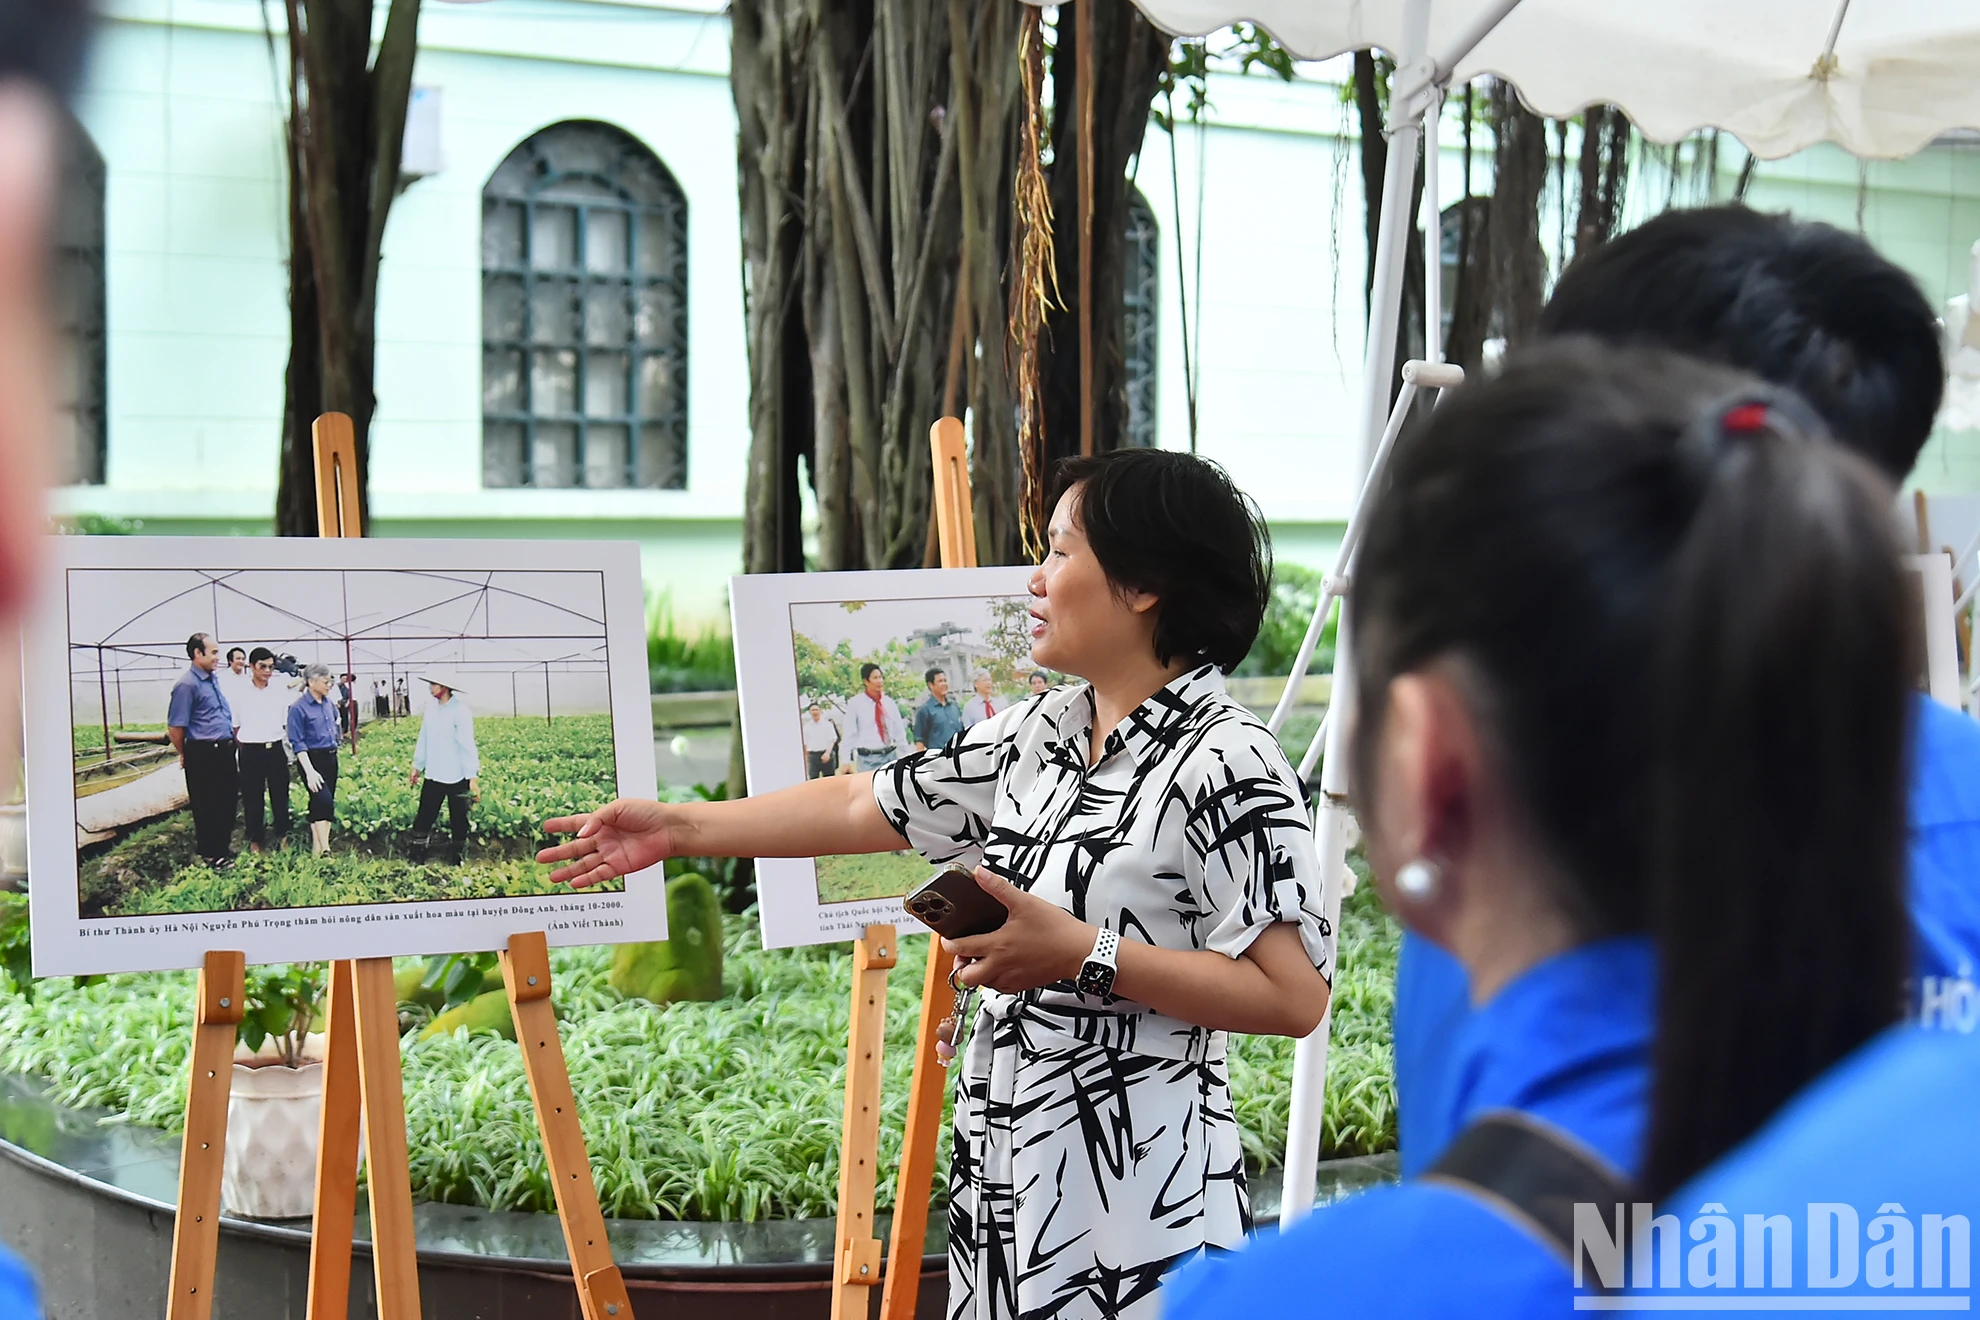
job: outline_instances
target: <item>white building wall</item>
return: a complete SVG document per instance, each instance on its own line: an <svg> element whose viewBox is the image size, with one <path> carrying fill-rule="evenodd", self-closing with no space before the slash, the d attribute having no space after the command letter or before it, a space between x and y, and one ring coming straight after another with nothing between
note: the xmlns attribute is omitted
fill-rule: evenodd
<svg viewBox="0 0 1980 1320"><path fill-rule="evenodd" d="M726 575L738 568L747 448L747 379L727 21L713 0L498 0L485 5L425 5L416 82L440 90L443 168L403 192L388 224L379 294L372 509L381 535L582 536L640 540L649 581L689 621L722 616ZM107 162L109 481L58 493L57 509L145 519L150 530L265 532L271 515L287 338L282 121L286 52L278 30L272 56L258 0L110 0L78 111ZM1185 271L1200 385L1198 443L1261 502L1283 558L1324 566L1354 498L1365 254L1359 169L1351 115L1333 82L1213 75L1209 127L1182 126L1175 147L1152 126L1135 177L1161 228L1160 443L1190 445L1182 350ZM570 118L600 118L646 142L680 182L689 210L689 477L686 491L483 490L481 483L480 190L500 159L537 128ZM1870 166L1865 231L1940 299L1963 287L1967 248L1980 233L1980 150L1935 148L1910 161ZM1819 149L1760 167L1750 201L1854 226L1859 180L1854 160ZM1980 436L1935 438L1919 476L1933 490L1980 490ZM1440 177L1446 205L1461 191L1455 114L1446 125ZM1647 176L1632 187L1633 209L1661 206L1662 184ZM1480 147L1473 178L1487 187L1490 155ZM1722 197L1740 156L1729 146Z"/></svg>

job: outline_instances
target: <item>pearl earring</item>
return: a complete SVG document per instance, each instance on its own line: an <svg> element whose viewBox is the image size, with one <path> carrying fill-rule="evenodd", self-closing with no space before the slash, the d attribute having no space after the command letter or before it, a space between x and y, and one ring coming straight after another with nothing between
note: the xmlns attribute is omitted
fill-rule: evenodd
<svg viewBox="0 0 1980 1320"><path fill-rule="evenodd" d="M1440 869L1435 863L1423 858L1417 858L1401 866L1396 873L1394 883L1398 892L1406 898L1416 901L1426 900L1434 894L1440 881Z"/></svg>

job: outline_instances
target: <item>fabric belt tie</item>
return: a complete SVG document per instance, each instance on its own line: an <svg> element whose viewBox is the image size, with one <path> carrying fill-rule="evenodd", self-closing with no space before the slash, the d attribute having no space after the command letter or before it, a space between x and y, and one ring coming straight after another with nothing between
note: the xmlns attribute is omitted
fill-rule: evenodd
<svg viewBox="0 0 1980 1320"><path fill-rule="evenodd" d="M984 989L968 1048L971 1074L1000 1040L1021 1040L1033 1050L1096 1048L1181 1062L1200 1063L1225 1060L1228 1033L1193 1026L1151 1012L1129 1013L1080 1009L1038 1003L1036 990L1014 995Z"/></svg>

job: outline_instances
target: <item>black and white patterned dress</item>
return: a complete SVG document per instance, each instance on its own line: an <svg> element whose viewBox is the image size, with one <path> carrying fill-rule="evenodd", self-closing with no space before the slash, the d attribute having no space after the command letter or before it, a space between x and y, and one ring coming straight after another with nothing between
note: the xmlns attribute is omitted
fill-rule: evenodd
<svg viewBox="0 0 1980 1320"><path fill-rule="evenodd" d="M1014 996L985 990L959 1068L950 1195L950 1315L958 1320L1153 1316L1160 1279L1175 1264L1206 1246L1237 1247L1250 1225L1240 1138L1228 1090L1225 1033L1196 1027L1122 998L1091 999L1067 981ZM1222 674L1209 665L1178 678L1137 709L1108 738L1098 762L1088 769L1094 698L1085 684L1053 689L971 728L947 749L911 756L875 774L875 797L888 819L930 862L980 864L1083 919L1158 947L1240 956L1270 924L1296 920L1311 960L1331 980L1334 937L1320 913L1320 873L1309 819L1287 758L1258 720L1226 693Z"/></svg>

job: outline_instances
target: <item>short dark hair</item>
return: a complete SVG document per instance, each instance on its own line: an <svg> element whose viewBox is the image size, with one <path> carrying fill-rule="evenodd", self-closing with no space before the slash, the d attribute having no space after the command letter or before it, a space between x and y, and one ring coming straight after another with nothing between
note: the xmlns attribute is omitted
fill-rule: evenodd
<svg viewBox="0 0 1980 1320"><path fill-rule="evenodd" d="M237 646L228 649L225 658L230 662L236 654L242 655L244 659L248 657L245 649Z"/></svg>
<svg viewBox="0 0 1980 1320"><path fill-rule="evenodd" d="M946 676L945 670L939 667L931 667L925 672L924 679L925 684L931 685L937 677L942 677Z"/></svg>
<svg viewBox="0 0 1980 1320"><path fill-rule="evenodd" d="M1863 237L1823 224L1732 205L1664 213L1575 260L1562 275L1538 324L1540 336L1588 335L1619 346L1660 347L1736 367L1798 392L1820 413L1835 439L1899 481L1910 471L1933 426L1945 382L1937 315L1911 275L1881 255Z"/></svg>
<svg viewBox="0 0 1980 1320"><path fill-rule="evenodd" d="M195 658L204 651L211 640L210 634L202 632L197 632L189 636L186 643L186 650L189 659Z"/></svg>
<svg viewBox="0 0 1980 1320"><path fill-rule="evenodd" d="M881 665L871 662L864 662L859 669L859 678L863 684L872 674L881 671Z"/></svg>
<svg viewBox="0 0 1980 1320"><path fill-rule="evenodd" d="M249 653L247 658L250 665L260 664L264 659L273 662L277 657L268 647L258 646Z"/></svg>
<svg viewBox="0 0 1980 1320"><path fill-rule="evenodd" d="M1063 459L1055 470L1054 503L1069 490L1079 489L1078 515L1083 533L1111 584L1118 590L1141 591L1157 597L1154 647L1157 661L1165 665L1177 657L1208 662L1228 673L1242 661L1258 635L1268 601L1271 563L1269 538L1256 506L1215 462L1182 452L1124 448L1093 456Z"/></svg>

